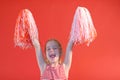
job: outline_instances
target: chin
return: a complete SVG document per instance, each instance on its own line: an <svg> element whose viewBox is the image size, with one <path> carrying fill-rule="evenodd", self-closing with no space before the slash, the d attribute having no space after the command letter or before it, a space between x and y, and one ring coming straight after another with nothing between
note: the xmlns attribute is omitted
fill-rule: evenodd
<svg viewBox="0 0 120 80"><path fill-rule="evenodd" d="M50 61L50 63L56 63L60 61L57 60L53 60L55 61Z"/></svg>
<svg viewBox="0 0 120 80"><path fill-rule="evenodd" d="M59 62L59 58L57 57L55 58L48 58L49 62L51 63L55 63Z"/></svg>

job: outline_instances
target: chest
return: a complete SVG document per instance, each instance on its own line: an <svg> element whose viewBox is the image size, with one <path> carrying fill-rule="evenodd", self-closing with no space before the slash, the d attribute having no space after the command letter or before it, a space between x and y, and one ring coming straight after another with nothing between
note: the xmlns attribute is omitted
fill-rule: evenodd
<svg viewBox="0 0 120 80"><path fill-rule="evenodd" d="M46 67L46 68L42 75L41 74L41 79L59 79L66 80L65 71L63 66L61 65L56 66L58 67L50 67L49 65L47 66Z"/></svg>

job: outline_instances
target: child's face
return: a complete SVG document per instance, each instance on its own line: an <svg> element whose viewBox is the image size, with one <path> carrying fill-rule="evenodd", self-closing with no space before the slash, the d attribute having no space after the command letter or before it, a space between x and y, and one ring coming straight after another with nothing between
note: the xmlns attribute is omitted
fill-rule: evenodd
<svg viewBox="0 0 120 80"><path fill-rule="evenodd" d="M50 63L55 63L59 61L60 54L60 50L58 44L54 41L49 41L48 43L47 41L46 49L46 53L47 59L48 59Z"/></svg>

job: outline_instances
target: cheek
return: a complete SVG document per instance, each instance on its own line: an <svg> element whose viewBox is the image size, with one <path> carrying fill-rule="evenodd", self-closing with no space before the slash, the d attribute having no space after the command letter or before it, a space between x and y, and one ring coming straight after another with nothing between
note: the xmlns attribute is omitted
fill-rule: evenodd
<svg viewBox="0 0 120 80"><path fill-rule="evenodd" d="M61 56L60 55L60 53L61 53L59 49L57 55Z"/></svg>
<svg viewBox="0 0 120 80"><path fill-rule="evenodd" d="M46 57L49 58L49 56L47 52L46 53Z"/></svg>
<svg viewBox="0 0 120 80"><path fill-rule="evenodd" d="M59 52L55 54L57 55L55 56L60 57L60 53Z"/></svg>

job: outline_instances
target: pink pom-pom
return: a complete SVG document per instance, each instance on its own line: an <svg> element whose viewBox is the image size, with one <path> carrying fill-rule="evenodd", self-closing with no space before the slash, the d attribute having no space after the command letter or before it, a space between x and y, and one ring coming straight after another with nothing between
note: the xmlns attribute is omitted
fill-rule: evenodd
<svg viewBox="0 0 120 80"><path fill-rule="evenodd" d="M18 46L24 49L27 48L29 48L33 46L32 43L32 39L38 39L38 30L33 17L31 12L27 9L23 9L19 14L17 19L15 28L14 39L15 46Z"/></svg>
<svg viewBox="0 0 120 80"><path fill-rule="evenodd" d="M84 7L78 7L76 10L73 21L72 26L71 32L70 35L70 39L76 44L80 43L78 44L86 43L88 47L90 43L96 38L97 34L96 29L95 29L93 24L92 19L88 10Z"/></svg>

